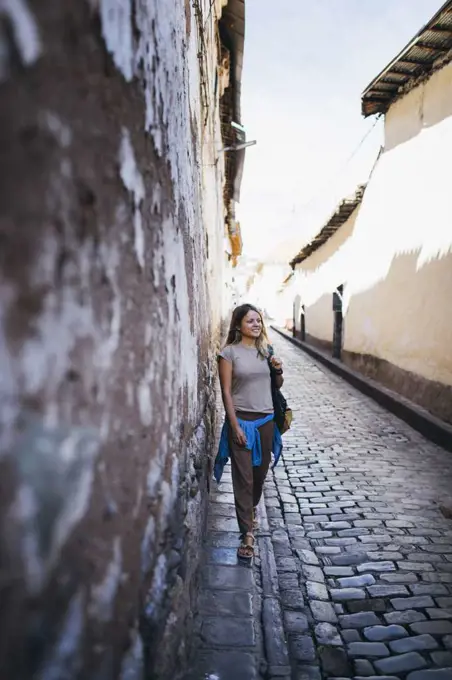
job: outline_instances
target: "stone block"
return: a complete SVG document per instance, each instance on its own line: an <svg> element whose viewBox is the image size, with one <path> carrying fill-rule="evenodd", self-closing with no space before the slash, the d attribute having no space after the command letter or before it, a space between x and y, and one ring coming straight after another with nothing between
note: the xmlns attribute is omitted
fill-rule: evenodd
<svg viewBox="0 0 452 680"><path fill-rule="evenodd" d="M327 531L334 531L346 529L350 529L351 528L351 524L349 522L345 521L337 521L335 522L323 522L321 523L322 529L326 530Z"/></svg>
<svg viewBox="0 0 452 680"><path fill-rule="evenodd" d="M450 680L452 677L452 666L448 668L438 669L433 669L413 672L408 675L406 680Z"/></svg>
<svg viewBox="0 0 452 680"><path fill-rule="evenodd" d="M347 643L353 642L357 642L362 641L361 636L358 630L356 629L345 629L341 631L341 633L342 639Z"/></svg>
<svg viewBox="0 0 452 680"><path fill-rule="evenodd" d="M325 622L320 622L315 627L315 634L318 645L323 645L342 646L342 640L340 636L336 627L330 624Z"/></svg>
<svg viewBox="0 0 452 680"><path fill-rule="evenodd" d="M436 601L439 607L448 608L452 609L452 597L438 597L437 596Z"/></svg>
<svg viewBox="0 0 452 680"><path fill-rule="evenodd" d="M217 647L251 647L255 645L255 638L254 623L252 619L220 616L203 617L200 636L204 644Z"/></svg>
<svg viewBox="0 0 452 680"><path fill-rule="evenodd" d="M362 600L357 600L351 601L346 603L347 608L350 613L363 612L369 611L378 612L383 612L387 611L387 605L385 599L372 598Z"/></svg>
<svg viewBox="0 0 452 680"><path fill-rule="evenodd" d="M395 571L396 569L394 562L390 561L371 561L358 564L357 569L358 573L371 572L376 572L378 573Z"/></svg>
<svg viewBox="0 0 452 680"><path fill-rule="evenodd" d="M309 603L314 620L320 622L337 623L337 616L331 603L329 602L314 600Z"/></svg>
<svg viewBox="0 0 452 680"><path fill-rule="evenodd" d="M357 544L357 540L355 537L343 538L337 537L335 538L325 539L325 545L333 547L343 547Z"/></svg>
<svg viewBox="0 0 452 680"><path fill-rule="evenodd" d="M237 565L237 552L236 548L218 547L211 547L206 549L206 554L207 562L212 564L227 565Z"/></svg>
<svg viewBox="0 0 452 680"><path fill-rule="evenodd" d="M237 532L217 532L209 531L207 537L206 541L208 545L215 547L228 547L237 549L239 542L239 536Z"/></svg>
<svg viewBox="0 0 452 680"><path fill-rule="evenodd" d="M375 661L375 666L380 673L395 674L405 673L414 670L425 668L428 664L423 657L415 651L411 653L403 654L399 656L391 657Z"/></svg>
<svg viewBox="0 0 452 680"><path fill-rule="evenodd" d="M400 680L400 678L395 676L381 675L375 676L377 675L373 675L371 676L356 676L355 675L354 680Z"/></svg>
<svg viewBox="0 0 452 680"><path fill-rule="evenodd" d="M391 604L396 610L419 609L430 607L434 607L434 602L430 596L416 596L418 597L397 598L391 599Z"/></svg>
<svg viewBox="0 0 452 680"><path fill-rule="evenodd" d="M197 655L196 664L193 674L189 676L189 680L199 680L199 678L234 678L234 680L257 680L258 676L255 657L251 653L237 651L203 650Z"/></svg>
<svg viewBox="0 0 452 680"><path fill-rule="evenodd" d="M306 615L300 612L287 610L288 611L284 611L284 625L287 632L292 633L302 633L306 632L309 628L308 621Z"/></svg>
<svg viewBox="0 0 452 680"><path fill-rule="evenodd" d="M369 561L376 561L383 560L392 561L403 560L403 554L399 552L387 550L383 550L381 551L371 551L367 553Z"/></svg>
<svg viewBox="0 0 452 680"><path fill-rule="evenodd" d="M316 666L310 666L304 665L295 669L295 680L322 680L320 669Z"/></svg>
<svg viewBox="0 0 452 680"><path fill-rule="evenodd" d="M354 572L352 568L347 566L324 566L324 573L328 576L332 576L339 577L352 576Z"/></svg>
<svg viewBox="0 0 452 680"><path fill-rule="evenodd" d="M438 644L432 636L428 634L413 636L391 642L390 645L391 650L399 654L416 651L420 651L433 650L438 648Z"/></svg>
<svg viewBox="0 0 452 680"><path fill-rule="evenodd" d="M316 546L315 548L315 552L320 555L336 555L341 553L341 547L327 546L323 545L325 546Z"/></svg>
<svg viewBox="0 0 452 680"><path fill-rule="evenodd" d="M452 667L452 652L448 651L444 651L440 651L432 652L431 657L434 663L439 667L450 666Z"/></svg>
<svg viewBox="0 0 452 680"><path fill-rule="evenodd" d="M218 589L252 590L254 582L252 569L241 565L233 566L216 566L208 565L203 571L205 585L209 588Z"/></svg>
<svg viewBox="0 0 452 680"><path fill-rule="evenodd" d="M396 572L394 573L384 573L379 575L380 580L389 583L398 583L409 584L418 582L418 578L416 574L408 572Z"/></svg>
<svg viewBox="0 0 452 680"><path fill-rule="evenodd" d="M452 619L452 610L444 609L436 607L437 608L427 608L426 611L428 615L431 619Z"/></svg>
<svg viewBox="0 0 452 680"><path fill-rule="evenodd" d="M306 662L314 661L316 657L315 649L312 637L309 635L289 634L289 646L291 657L297 661Z"/></svg>
<svg viewBox="0 0 452 680"><path fill-rule="evenodd" d="M224 532L228 533L236 531L236 540L238 543L238 527L236 518L230 518L210 515L208 519L208 530L215 532Z"/></svg>
<svg viewBox="0 0 452 680"><path fill-rule="evenodd" d="M446 635L452 633L452 622L445 620L432 620L430 621L423 621L411 624L410 627L413 632L417 634L425 634L423 633L434 635Z"/></svg>
<svg viewBox="0 0 452 680"><path fill-rule="evenodd" d="M355 588L344 588L342 589L331 589L330 592L331 596L334 601L341 601L360 600L366 598L366 594L363 589Z"/></svg>
<svg viewBox="0 0 452 680"><path fill-rule="evenodd" d="M388 624L395 624L406 625L417 622L426 620L425 614L421 612L413 610L407 610L403 611L398 611L385 613L384 616Z"/></svg>
<svg viewBox="0 0 452 680"><path fill-rule="evenodd" d="M263 601L263 607L262 616L265 640L266 656L268 664L273 667L285 667L289 666L289 660L282 621L281 609L279 601L273 597L265 597Z"/></svg>
<svg viewBox="0 0 452 680"><path fill-rule="evenodd" d="M213 590L204 590L201 594L198 602L200 611L208 614L212 614L230 616L252 616L252 597L251 593L244 592Z"/></svg>
<svg viewBox="0 0 452 680"><path fill-rule="evenodd" d="M369 660L365 659L356 659L354 662L355 671L355 675L363 677L367 677L371 676L375 674L375 670L372 664Z"/></svg>
<svg viewBox="0 0 452 680"><path fill-rule="evenodd" d="M375 625L379 625L381 622L377 615L373 612L359 612L361 613L350 614L339 617L339 621L342 628L363 628Z"/></svg>
<svg viewBox="0 0 452 680"><path fill-rule="evenodd" d="M304 598L302 592L300 588L292 590L286 590L281 592L281 603L284 609L295 610L300 610L304 608Z"/></svg>
<svg viewBox="0 0 452 680"><path fill-rule="evenodd" d="M357 553L353 553L343 554L336 556L331 559L333 565L340 567L341 566L343 567L359 565L361 566L367 559L367 553L355 552ZM358 568L358 571L362 572L365 571L370 571L370 569L362 569Z"/></svg>
<svg viewBox="0 0 452 680"><path fill-rule="evenodd" d="M298 572L298 567L296 562L293 557L288 557L276 556L276 562L278 573L283 572Z"/></svg>
<svg viewBox="0 0 452 680"><path fill-rule="evenodd" d="M352 676L352 670L350 662L344 649L332 646L319 646L318 651L324 676L325 677L345 678Z"/></svg>
<svg viewBox="0 0 452 680"><path fill-rule="evenodd" d="M365 658L367 657L376 658L387 657L390 653L387 646L381 642L353 642L348 645L347 650L350 656Z"/></svg>
<svg viewBox="0 0 452 680"><path fill-rule="evenodd" d="M374 576L370 574L362 574L362 575L350 577L342 578L338 579L339 584L341 588L354 587L359 587L371 586L376 583Z"/></svg>
<svg viewBox="0 0 452 680"><path fill-rule="evenodd" d="M308 598L311 600L327 600L329 599L327 587L323 583L319 583L314 581L307 581L306 586Z"/></svg>
<svg viewBox="0 0 452 680"><path fill-rule="evenodd" d="M388 641L407 637L408 633L401 625L390 625L388 626L374 626L364 629L363 633L365 638L370 641Z"/></svg>
<svg viewBox="0 0 452 680"><path fill-rule="evenodd" d="M424 583L415 583L417 584L410 585L410 589L414 596L426 595L435 596L448 595L448 590L443 584L439 583L434 584ZM452 604L452 597L451 599L451 606Z"/></svg>
<svg viewBox="0 0 452 680"><path fill-rule="evenodd" d="M368 587L367 590L371 597L387 597L397 595L409 595L408 589L404 585L396 584L390 585L376 585Z"/></svg>
<svg viewBox="0 0 452 680"><path fill-rule="evenodd" d="M321 539L330 537L333 535L331 531L311 531L307 533L307 537L310 539Z"/></svg>
<svg viewBox="0 0 452 680"><path fill-rule="evenodd" d="M297 549L297 554L299 558L303 564L313 565L315 566L319 565L319 559L313 551L305 549L300 549L302 550Z"/></svg>
<svg viewBox="0 0 452 680"><path fill-rule="evenodd" d="M427 572L434 571L433 564L425 562L425 563L409 561L400 561L396 563L399 569L399 570L419 573L422 572Z"/></svg>
<svg viewBox="0 0 452 680"><path fill-rule="evenodd" d="M305 578L311 581L322 583L325 581L325 576L323 571L321 567L310 565L302 564L302 573Z"/></svg>

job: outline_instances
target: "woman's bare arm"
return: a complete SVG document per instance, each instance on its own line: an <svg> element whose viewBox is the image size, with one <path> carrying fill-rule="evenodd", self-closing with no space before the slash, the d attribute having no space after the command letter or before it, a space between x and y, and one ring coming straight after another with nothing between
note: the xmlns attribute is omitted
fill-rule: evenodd
<svg viewBox="0 0 452 680"><path fill-rule="evenodd" d="M219 375L223 402L228 419L238 443L243 446L246 444L246 438L240 427L236 416L232 398L231 385L232 387L232 364L226 360L220 357L219 364Z"/></svg>

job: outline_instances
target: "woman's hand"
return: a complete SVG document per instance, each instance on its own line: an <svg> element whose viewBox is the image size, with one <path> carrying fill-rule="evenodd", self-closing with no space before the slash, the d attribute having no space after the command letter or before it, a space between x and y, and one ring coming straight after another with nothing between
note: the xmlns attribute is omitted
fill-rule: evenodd
<svg viewBox="0 0 452 680"><path fill-rule="evenodd" d="M237 444L242 447L246 447L247 442L246 437L243 431L240 427L241 426L237 426L237 427L233 429L233 437Z"/></svg>
<svg viewBox="0 0 452 680"><path fill-rule="evenodd" d="M273 355L271 358L271 363L274 369L280 371L278 370L282 370L282 362L280 359Z"/></svg>

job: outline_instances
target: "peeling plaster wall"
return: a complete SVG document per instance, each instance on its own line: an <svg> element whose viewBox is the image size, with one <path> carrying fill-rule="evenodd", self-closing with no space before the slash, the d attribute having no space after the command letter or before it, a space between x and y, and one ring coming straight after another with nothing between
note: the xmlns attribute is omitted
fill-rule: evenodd
<svg viewBox="0 0 452 680"><path fill-rule="evenodd" d="M37 680L174 678L188 653L193 598L202 536L213 432L215 352L223 311L221 307L224 260L223 159L216 163L221 140L216 73L216 19L224 2L204 3L198 21L190 3L134 0L72 0L68 2L0 0L0 206L0 398L0 555L2 604L0 610L0 667L8 680ZM204 58L200 58L199 26L204 27Z"/></svg>

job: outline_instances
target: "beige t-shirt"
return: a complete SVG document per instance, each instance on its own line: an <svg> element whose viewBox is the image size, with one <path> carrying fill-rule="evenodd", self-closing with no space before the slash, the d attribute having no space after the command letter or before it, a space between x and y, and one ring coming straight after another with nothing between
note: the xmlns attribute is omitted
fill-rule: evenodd
<svg viewBox="0 0 452 680"><path fill-rule="evenodd" d="M246 411L266 414L273 412L270 371L267 360L258 354L255 347L248 347L242 344L227 345L219 356L232 364L232 400L236 411Z"/></svg>

